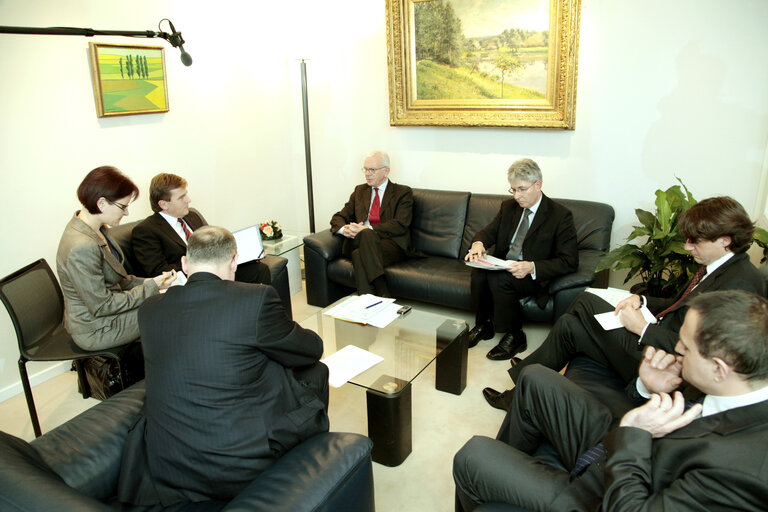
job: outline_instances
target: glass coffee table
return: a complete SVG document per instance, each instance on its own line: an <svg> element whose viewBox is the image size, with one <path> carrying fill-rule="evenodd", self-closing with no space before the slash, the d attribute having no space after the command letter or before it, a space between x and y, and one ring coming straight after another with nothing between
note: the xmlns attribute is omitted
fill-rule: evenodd
<svg viewBox="0 0 768 512"><path fill-rule="evenodd" d="M322 315L335 304L303 321L300 325L318 333L324 342L324 358L349 345L354 345L383 357L383 361L352 379L348 382L366 389L368 436L373 441L372 460L387 466L398 466L412 452L411 433L411 383L432 361L436 360L435 386L437 390L460 395L465 388L467 371L468 327L464 321L413 309L383 328L357 324Z"/></svg>

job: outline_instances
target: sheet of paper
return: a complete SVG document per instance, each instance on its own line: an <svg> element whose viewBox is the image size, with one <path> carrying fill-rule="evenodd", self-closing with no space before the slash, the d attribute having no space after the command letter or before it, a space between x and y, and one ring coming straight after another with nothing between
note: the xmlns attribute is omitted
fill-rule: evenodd
<svg viewBox="0 0 768 512"><path fill-rule="evenodd" d="M605 289L597 288L586 288L586 291L598 296L610 304L615 308L620 301L632 295L629 291L613 287Z"/></svg>
<svg viewBox="0 0 768 512"><path fill-rule="evenodd" d="M381 313L389 310L395 299L378 297L370 294L365 294L360 296L350 298L324 313L335 318L363 324L368 324ZM386 315L381 318L384 318L390 315Z"/></svg>
<svg viewBox="0 0 768 512"><path fill-rule="evenodd" d="M179 271L177 272L176 273L176 277L175 281L170 285L172 286L184 286L187 282L188 280L186 276L183 272Z"/></svg>
<svg viewBox="0 0 768 512"><path fill-rule="evenodd" d="M260 231L258 226L253 226L233 232L236 241L238 254L238 263L240 264L259 259L263 259L265 255Z"/></svg>
<svg viewBox="0 0 768 512"><path fill-rule="evenodd" d="M595 318L605 331L610 330L624 327L623 326L620 321L621 311L618 316L612 311L594 315ZM656 319L647 307L643 306L640 310L647 323L656 324Z"/></svg>
<svg viewBox="0 0 768 512"><path fill-rule="evenodd" d="M505 270L509 269L509 265L507 261L486 254L485 256L473 262L467 261L464 263L468 266L488 270Z"/></svg>
<svg viewBox="0 0 768 512"><path fill-rule="evenodd" d="M329 369L329 384L334 387L338 388L351 379L382 361L383 357L377 355L353 345L347 345L335 353L321 360Z"/></svg>

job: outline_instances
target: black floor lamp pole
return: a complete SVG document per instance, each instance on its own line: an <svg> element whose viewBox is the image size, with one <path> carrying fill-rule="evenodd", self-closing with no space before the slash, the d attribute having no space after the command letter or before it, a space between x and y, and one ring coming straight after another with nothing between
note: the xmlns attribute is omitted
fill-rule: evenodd
<svg viewBox="0 0 768 512"><path fill-rule="evenodd" d="M310 141L308 106L307 84L306 71L306 64L303 58L300 63L301 69L302 95L303 105L304 140L305 146L305 157L306 169L307 191L309 218L309 228L311 233L315 233L314 203L313 198L313 186Z"/></svg>

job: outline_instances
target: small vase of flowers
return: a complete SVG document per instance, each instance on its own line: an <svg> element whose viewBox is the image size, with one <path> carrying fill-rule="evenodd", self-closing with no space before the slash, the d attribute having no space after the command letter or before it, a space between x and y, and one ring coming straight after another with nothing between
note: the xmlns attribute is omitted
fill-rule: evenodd
<svg viewBox="0 0 768 512"><path fill-rule="evenodd" d="M263 239L268 240L274 240L282 238L283 235L281 226L276 220L272 220L260 224L259 227Z"/></svg>

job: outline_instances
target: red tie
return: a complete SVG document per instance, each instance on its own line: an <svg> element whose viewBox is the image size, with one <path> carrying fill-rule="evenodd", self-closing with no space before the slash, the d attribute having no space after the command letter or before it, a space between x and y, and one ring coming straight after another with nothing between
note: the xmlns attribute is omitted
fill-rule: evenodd
<svg viewBox="0 0 768 512"><path fill-rule="evenodd" d="M186 240L189 240L191 233L189 229L186 224L182 218L178 218L177 220L181 226L186 238Z"/></svg>
<svg viewBox="0 0 768 512"><path fill-rule="evenodd" d="M705 265L702 265L694 275L689 284L679 299L671 306L666 309L660 313L656 315L657 320L660 319L669 312L680 304L693 289L702 279L706 274L707 270Z"/></svg>
<svg viewBox="0 0 768 512"><path fill-rule="evenodd" d="M370 210L368 220L371 225L380 224L380 200L378 192L378 188L374 188L375 197L374 198Z"/></svg>

